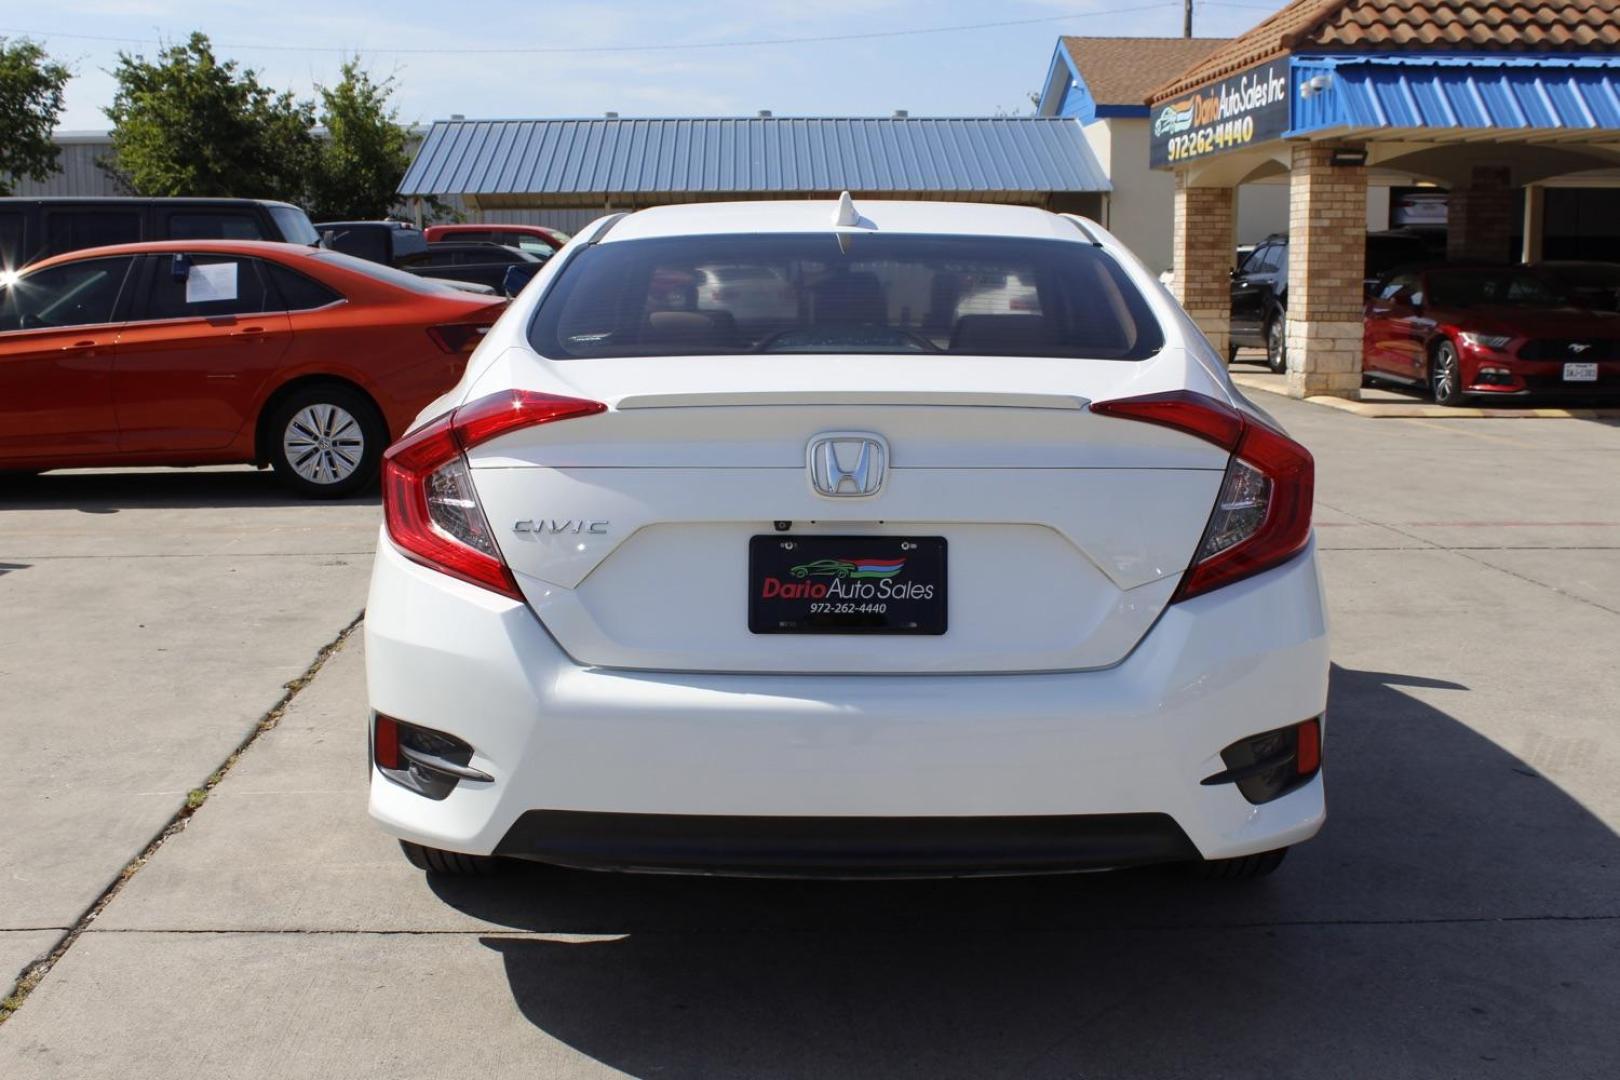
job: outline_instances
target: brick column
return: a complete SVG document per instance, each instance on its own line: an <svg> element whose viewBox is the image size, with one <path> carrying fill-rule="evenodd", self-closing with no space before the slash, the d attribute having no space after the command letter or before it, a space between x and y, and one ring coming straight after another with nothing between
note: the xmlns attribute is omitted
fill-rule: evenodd
<svg viewBox="0 0 1620 1080"><path fill-rule="evenodd" d="M1287 318L1288 393L1296 397L1323 395L1355 398L1359 395L1362 367L1364 275L1366 222L1366 168L1330 164L1334 146L1298 142L1291 149Z"/></svg>
<svg viewBox="0 0 1620 1080"><path fill-rule="evenodd" d="M1545 205L1545 188L1539 184L1525 186L1524 197L1521 261L1528 264L1539 262L1543 257Z"/></svg>
<svg viewBox="0 0 1620 1080"><path fill-rule="evenodd" d="M1513 254L1510 250L1513 202L1509 173L1505 167L1474 166L1470 184L1453 187L1448 198L1447 258L1453 261L1482 261L1496 263L1507 263Z"/></svg>
<svg viewBox="0 0 1620 1080"><path fill-rule="evenodd" d="M1174 290L1180 302L1223 359L1227 357L1230 334L1230 273L1234 258L1234 189L1229 187L1189 187L1185 172L1177 172L1174 200L1173 251Z"/></svg>

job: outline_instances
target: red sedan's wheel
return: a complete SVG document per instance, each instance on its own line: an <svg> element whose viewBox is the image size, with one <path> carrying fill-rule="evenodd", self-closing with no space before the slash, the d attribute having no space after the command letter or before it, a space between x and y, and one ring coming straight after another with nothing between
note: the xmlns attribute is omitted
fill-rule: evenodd
<svg viewBox="0 0 1620 1080"><path fill-rule="evenodd" d="M279 480L298 494L315 498L334 498L352 494L370 484L376 476L386 440L385 428L375 405L362 393L340 384L318 384L297 389L277 406L269 427L270 459Z"/></svg>

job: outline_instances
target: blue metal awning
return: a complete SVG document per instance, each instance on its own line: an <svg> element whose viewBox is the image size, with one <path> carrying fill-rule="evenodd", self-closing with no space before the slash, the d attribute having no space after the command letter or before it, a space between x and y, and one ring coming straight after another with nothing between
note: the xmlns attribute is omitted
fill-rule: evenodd
<svg viewBox="0 0 1620 1080"><path fill-rule="evenodd" d="M1076 121L1056 118L759 118L727 119L585 119L434 122L399 188L400 196L458 196L486 202L558 202L613 199L738 196L842 191L996 198L1022 194L1106 192L1110 185Z"/></svg>
<svg viewBox="0 0 1620 1080"><path fill-rule="evenodd" d="M1293 126L1284 137L1307 135L1341 129L1358 132L1460 129L1551 132L1566 131L1577 136L1600 130L1620 130L1619 56L1554 56L1538 54L1418 55L1292 56Z"/></svg>

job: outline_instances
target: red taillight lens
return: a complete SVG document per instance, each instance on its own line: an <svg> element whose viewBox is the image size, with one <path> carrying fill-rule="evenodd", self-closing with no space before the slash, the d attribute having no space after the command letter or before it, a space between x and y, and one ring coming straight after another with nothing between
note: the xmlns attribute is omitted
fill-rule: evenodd
<svg viewBox="0 0 1620 1080"><path fill-rule="evenodd" d="M606 406L597 402L514 390L478 399L414 431L389 448L384 455L382 489L385 520L390 538L408 558L444 573L515 599L523 597L502 555L476 493L465 451L513 430L605 411Z"/></svg>
<svg viewBox="0 0 1620 1080"><path fill-rule="evenodd" d="M387 769L397 769L401 767L398 736L399 730L397 722L391 718L380 714L374 714L374 729L373 760L380 767Z"/></svg>
<svg viewBox="0 0 1620 1080"><path fill-rule="evenodd" d="M463 451L514 430L567 419L597 414L606 411L607 405L595 401L516 390L512 390L487 396L462 406L454 412L454 425Z"/></svg>
<svg viewBox="0 0 1620 1080"><path fill-rule="evenodd" d="M427 333L443 352L454 354L471 354L490 328L490 324L445 324L427 328Z"/></svg>
<svg viewBox="0 0 1620 1080"><path fill-rule="evenodd" d="M1228 450L1235 449L1243 432L1244 418L1236 409L1216 399L1192 391L1180 390L1132 398L1095 403L1091 407L1092 413L1148 422L1196 436Z"/></svg>
<svg viewBox="0 0 1620 1080"><path fill-rule="evenodd" d="M1171 602L1188 599L1279 565L1303 549L1309 541L1314 482L1314 460L1305 448L1269 426L1235 410L1224 402L1187 390L1094 404L1093 413L1149 422L1193 435L1233 452L1217 500L1192 563L1182 580Z"/></svg>
<svg viewBox="0 0 1620 1080"><path fill-rule="evenodd" d="M1311 776L1317 772L1321 764L1321 741L1320 720L1312 719L1299 724L1297 728L1296 771L1299 776Z"/></svg>

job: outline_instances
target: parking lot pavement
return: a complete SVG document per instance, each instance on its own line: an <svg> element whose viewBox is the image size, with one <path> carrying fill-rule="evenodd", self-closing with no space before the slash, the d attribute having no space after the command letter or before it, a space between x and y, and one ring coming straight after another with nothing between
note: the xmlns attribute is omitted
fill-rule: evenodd
<svg viewBox="0 0 1620 1080"><path fill-rule="evenodd" d="M1267 400L1319 458L1319 533L1336 635L1327 747L1330 825L1268 881L1252 885L1198 886L1166 872L949 882L813 883L603 875L530 867L486 883L428 881L364 818L363 655L351 637L193 817L126 886L0 1031L0 1075L12 1078L315 1075L773 1076L1611 1076L1620 1048L1611 1002L1620 999L1620 686L1620 609L1609 592L1620 557L1620 427L1526 420L1505 443L1444 424L1373 419Z"/></svg>
<svg viewBox="0 0 1620 1080"><path fill-rule="evenodd" d="M38 958L47 954L62 936L61 930L34 930L12 931L0 930L0 974L0 982L5 982L9 988L9 981L18 972Z"/></svg>
<svg viewBox="0 0 1620 1080"><path fill-rule="evenodd" d="M5 828L0 829L0 930L55 931L70 927L203 783L325 645L360 613L377 519L375 500L321 505L286 499L267 473L233 470L55 474L0 488L0 759L7 767ZM35 936L14 948L0 938L0 980L8 981L39 947Z"/></svg>

